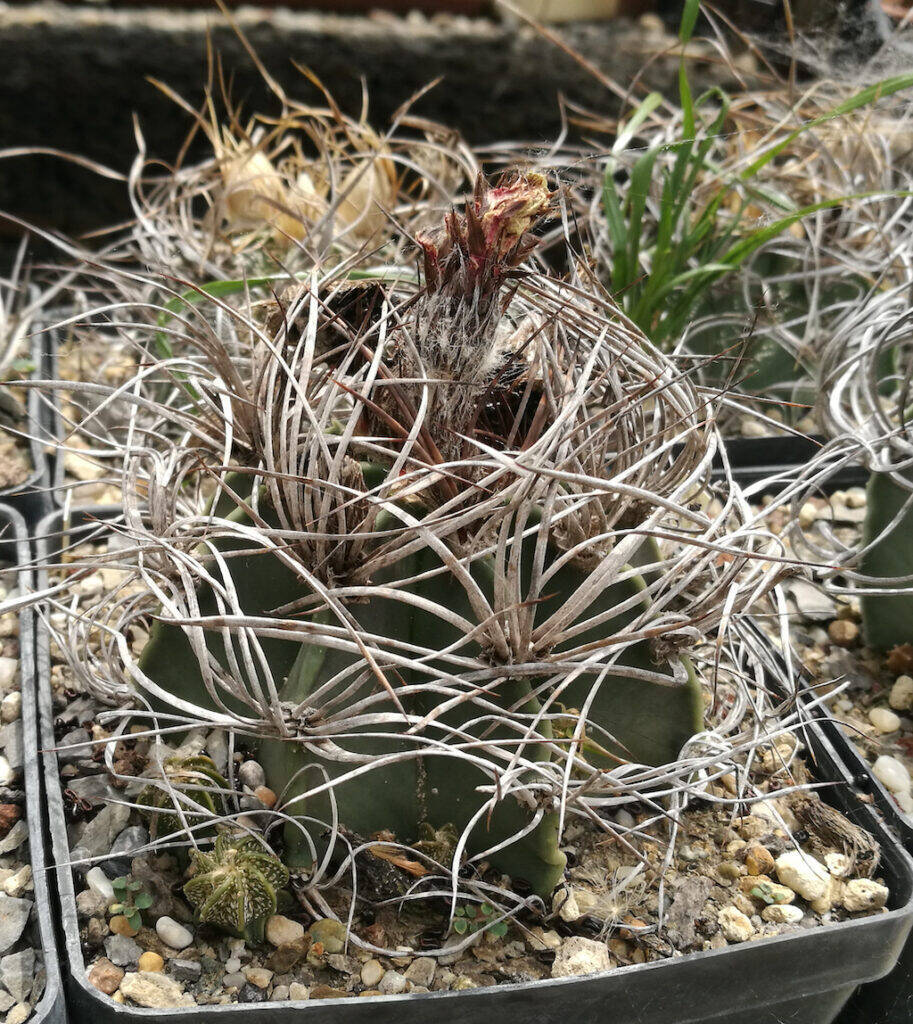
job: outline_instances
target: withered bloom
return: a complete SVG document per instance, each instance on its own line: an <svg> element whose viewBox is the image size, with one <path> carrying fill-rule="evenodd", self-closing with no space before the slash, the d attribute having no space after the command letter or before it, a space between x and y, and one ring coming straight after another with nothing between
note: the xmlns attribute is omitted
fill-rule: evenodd
<svg viewBox="0 0 913 1024"><path fill-rule="evenodd" d="M535 173L523 176L504 177L492 188L479 176L472 198L461 213L452 210L445 218L443 230L433 236L421 235L417 238L423 250L425 293L415 312L416 347L431 371L470 383L488 378L504 359L497 341L497 324L509 298L501 300L502 287L514 276L514 271L537 244L529 230L551 210L551 197L545 177Z"/></svg>

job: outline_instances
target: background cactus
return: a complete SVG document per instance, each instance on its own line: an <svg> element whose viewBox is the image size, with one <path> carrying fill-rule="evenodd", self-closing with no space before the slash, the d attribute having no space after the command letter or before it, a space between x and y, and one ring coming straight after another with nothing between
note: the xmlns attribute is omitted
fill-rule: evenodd
<svg viewBox="0 0 913 1024"><path fill-rule="evenodd" d="M214 815L221 810L227 783L210 758L204 755L180 758L167 758L152 777L160 780L158 784L149 785L138 795L137 802L147 809L151 838L163 838L183 830L181 815L175 805L179 803L185 817L194 825L205 812Z"/></svg>
<svg viewBox="0 0 913 1024"><path fill-rule="evenodd" d="M598 160L600 179L586 182L594 249L602 274L628 316L665 352L685 343L707 383L814 405L813 365L843 309L903 274L909 265L900 213L906 204L908 183L897 162L876 155L870 134L889 98L913 87L913 75L900 75L854 91L845 85L817 83L802 97L790 86L734 98L718 87L693 96L683 51L677 105L652 92L608 131L614 136L609 155ZM680 41L688 43L699 4L688 2L683 11ZM861 150L872 150L871 160L859 161ZM791 415L786 403L778 414Z"/></svg>

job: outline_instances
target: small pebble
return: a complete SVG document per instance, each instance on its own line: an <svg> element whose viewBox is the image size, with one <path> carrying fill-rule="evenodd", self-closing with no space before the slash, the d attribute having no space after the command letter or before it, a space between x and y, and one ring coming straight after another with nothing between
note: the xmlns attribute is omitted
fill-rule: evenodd
<svg viewBox="0 0 913 1024"><path fill-rule="evenodd" d="M259 786L254 791L254 795L265 807L272 808L276 803L278 798L275 792L267 786Z"/></svg>
<svg viewBox="0 0 913 1024"><path fill-rule="evenodd" d="M114 964L122 967L135 964L143 953L142 947L131 938L119 935L113 935L104 940L104 944L106 956Z"/></svg>
<svg viewBox="0 0 913 1024"><path fill-rule="evenodd" d="M245 985L247 980L245 975L240 972L225 973L227 974L222 979L222 985L226 988L241 988Z"/></svg>
<svg viewBox="0 0 913 1024"><path fill-rule="evenodd" d="M885 906L890 892L887 887L871 879L854 879L846 883L843 892L843 907L849 912L859 912L879 909Z"/></svg>
<svg viewBox="0 0 913 1024"><path fill-rule="evenodd" d="M5 1024L23 1024L32 1015L32 1008L28 1002L21 1002L12 1007L5 1019Z"/></svg>
<svg viewBox="0 0 913 1024"><path fill-rule="evenodd" d="M564 939L556 954L551 973L553 978L575 977L605 972L613 967L606 943L579 936L571 936ZM462 977L453 984L454 989L461 989Z"/></svg>
<svg viewBox="0 0 913 1024"><path fill-rule="evenodd" d="M326 954L343 952L347 935L346 928L341 922L331 919L320 919L312 924L307 931L313 943L321 943Z"/></svg>
<svg viewBox="0 0 913 1024"><path fill-rule="evenodd" d="M909 791L894 793L893 796L899 807L904 814L913 815L913 794Z"/></svg>
<svg viewBox="0 0 913 1024"><path fill-rule="evenodd" d="M627 810L623 808L616 812L615 819L617 824L623 828L630 829L634 827L636 822L632 814Z"/></svg>
<svg viewBox="0 0 913 1024"><path fill-rule="evenodd" d="M290 990L288 986L284 985L276 985L274 988L270 996L270 1001L285 1001L289 999L289 994Z"/></svg>
<svg viewBox="0 0 913 1024"><path fill-rule="evenodd" d="M268 995L266 989L262 989L250 983L245 983L242 987L238 997L238 1003L258 1003L268 1000Z"/></svg>
<svg viewBox="0 0 913 1024"><path fill-rule="evenodd" d="M553 894L552 903L552 912L557 912L560 918L567 923L573 923L583 916L583 912L579 905L572 890L565 888L560 888Z"/></svg>
<svg viewBox="0 0 913 1024"><path fill-rule="evenodd" d="M748 917L734 906L725 906L718 912L718 921L723 934L728 941L736 943L746 941L754 934L755 929Z"/></svg>
<svg viewBox="0 0 913 1024"><path fill-rule="evenodd" d="M856 509L865 507L867 502L867 498L865 489L861 487L851 487L846 492L845 502L848 507Z"/></svg>
<svg viewBox="0 0 913 1024"><path fill-rule="evenodd" d="M831 875L836 878L843 879L849 875L853 865L849 858L845 855L837 852L829 852L824 856L825 863Z"/></svg>
<svg viewBox="0 0 913 1024"><path fill-rule="evenodd" d="M796 924L802 920L804 916L802 909L796 906L787 904L773 904L764 908L761 912L761 918L765 921L778 924Z"/></svg>
<svg viewBox="0 0 913 1024"><path fill-rule="evenodd" d="M418 986L430 988L434 978L436 967L435 959L428 957L419 957L412 962L405 971L405 978L414 986Z"/></svg>
<svg viewBox="0 0 913 1024"><path fill-rule="evenodd" d="M10 723L19 719L21 715L22 697L20 691L14 691L5 695L0 703L0 720L4 723Z"/></svg>
<svg viewBox="0 0 913 1024"><path fill-rule="evenodd" d="M818 509L813 503L807 502L801 506L799 513L799 524L801 528L808 529L814 524L818 517Z"/></svg>
<svg viewBox="0 0 913 1024"><path fill-rule="evenodd" d="M311 1000L332 999L338 999L347 997L348 993L344 990L326 985L316 985L310 991L309 997Z"/></svg>
<svg viewBox="0 0 913 1024"><path fill-rule="evenodd" d="M109 921L108 926L111 933L117 935L132 938L138 933L138 929L132 926L126 916L122 915L115 915Z"/></svg>
<svg viewBox="0 0 913 1024"><path fill-rule="evenodd" d="M0 658L0 691L6 692L13 684L19 667L19 659L4 656Z"/></svg>
<svg viewBox="0 0 913 1024"><path fill-rule="evenodd" d="M161 972L164 968L164 960L159 953L151 951L146 951L139 957L138 964L139 971L156 973Z"/></svg>
<svg viewBox="0 0 913 1024"><path fill-rule="evenodd" d="M282 915L272 915L267 921L265 928L265 934L268 942L277 947L300 940L304 937L305 930L302 924Z"/></svg>
<svg viewBox="0 0 913 1024"><path fill-rule="evenodd" d="M397 971L393 970L387 970L383 976L378 986L379 990L386 995L400 994L406 990L408 983L404 975Z"/></svg>
<svg viewBox="0 0 913 1024"><path fill-rule="evenodd" d="M155 928L160 939L169 947L176 950L181 950L191 945L194 937L192 932L169 916L162 916L156 922Z"/></svg>
<svg viewBox="0 0 913 1024"><path fill-rule="evenodd" d="M831 878L826 868L814 856L795 850L789 850L778 857L775 863L779 881L807 900L816 900L826 896L830 888Z"/></svg>
<svg viewBox="0 0 913 1024"><path fill-rule="evenodd" d="M897 677L891 689L889 697L889 704L894 710L907 711L913 709L913 677L906 675L902 675Z"/></svg>
<svg viewBox="0 0 913 1024"><path fill-rule="evenodd" d="M828 625L828 636L832 642L842 647L849 647L856 641L859 635L859 628L857 624L849 620L837 619Z"/></svg>
<svg viewBox="0 0 913 1024"><path fill-rule="evenodd" d="M238 771L238 778L241 785L252 792L258 788L265 785L266 779L264 770L260 764L253 760L249 760L242 763Z"/></svg>
<svg viewBox="0 0 913 1024"><path fill-rule="evenodd" d="M870 710L868 716L869 720L878 732L885 734L891 733L897 731L901 725L901 721L898 715L887 708L881 707L877 707Z"/></svg>
<svg viewBox="0 0 913 1024"><path fill-rule="evenodd" d="M97 866L92 868L86 873L85 878L87 884L90 890L97 895L109 901L113 901L114 897L114 890L110 880L107 877L101 867Z"/></svg>
<svg viewBox="0 0 913 1024"><path fill-rule="evenodd" d="M273 976L273 972L264 968L250 967L245 970L247 981L258 988L263 989L267 988Z"/></svg>
<svg viewBox="0 0 913 1024"><path fill-rule="evenodd" d="M773 871L775 862L773 856L765 847L758 845L754 845L749 848L747 853L745 862L749 875L768 875Z"/></svg>
<svg viewBox="0 0 913 1024"><path fill-rule="evenodd" d="M195 960L183 959L175 958L170 961L169 966L170 973L176 980L192 982L199 980L202 972L202 966L200 962Z"/></svg>
<svg viewBox="0 0 913 1024"><path fill-rule="evenodd" d="M360 975L362 983L368 988L375 988L384 976L385 970L384 966L376 959L372 958L363 965Z"/></svg>
<svg viewBox="0 0 913 1024"><path fill-rule="evenodd" d="M292 982L289 987L289 993L288 997L290 1001L303 1001L309 999L309 989L306 985L296 982Z"/></svg>
<svg viewBox="0 0 913 1024"><path fill-rule="evenodd" d="M98 990L107 995L112 995L118 988L120 983L124 976L124 970L114 965L108 958L104 957L94 964L88 973L88 981Z"/></svg>
<svg viewBox="0 0 913 1024"><path fill-rule="evenodd" d="M234 974L240 971L241 967L241 960L237 957L231 957L226 960L224 965L226 973L230 974Z"/></svg>
<svg viewBox="0 0 913 1024"><path fill-rule="evenodd" d="M873 773L876 777L887 789L896 794L903 793L909 793L911 789L911 777L905 765L899 760L889 755L880 755L873 765Z"/></svg>
<svg viewBox="0 0 913 1024"><path fill-rule="evenodd" d="M4 893L9 896L14 897L19 897L28 889L32 889L32 870L30 865L26 864L19 870L15 872L3 882L2 887Z"/></svg>

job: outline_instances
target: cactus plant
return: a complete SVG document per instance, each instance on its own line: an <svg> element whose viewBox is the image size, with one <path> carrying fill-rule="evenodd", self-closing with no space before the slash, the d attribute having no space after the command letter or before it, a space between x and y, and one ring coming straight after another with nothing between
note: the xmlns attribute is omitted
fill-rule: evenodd
<svg viewBox="0 0 913 1024"><path fill-rule="evenodd" d="M183 886L184 895L195 908L200 921L213 924L254 941L261 941L266 920L277 911L277 891L288 883L289 873L279 859L265 848L255 837L222 833L217 838L211 852L196 849L191 852L193 877Z"/></svg>
<svg viewBox="0 0 913 1024"><path fill-rule="evenodd" d="M274 552L255 551L240 537L210 540L207 575L195 598L200 616L218 616L230 591L239 612L261 618L282 607L307 608L312 635L306 643L277 635L261 638L261 649L287 720L285 736L260 739L259 757L286 813L324 822L336 819L361 836L391 830L399 842L415 842L427 827L468 831L468 853L491 850L489 861L547 895L561 877L564 859L557 846L557 817L549 807L507 796L492 800L479 791L498 777L490 749L520 744L523 765L539 765L554 757L548 741L571 748L572 738L553 736L549 718L563 707L588 707L588 741L575 755L598 770L625 761L656 765L672 761L703 722L701 691L687 658L674 651L659 655L649 637L626 643L618 658L580 655L611 648L613 637L636 622L650 606L649 584L641 568L662 559L653 542L637 541L612 574L600 574L600 562L567 556L560 529L538 501L522 514L494 505L489 519L510 541L499 557L479 551L455 566L458 549L474 548L467 537L420 538L424 524L435 523L454 492L447 474L416 494L395 486L396 465L346 458L344 478L372 524L360 535L362 560L386 558L344 610L320 608L320 592ZM545 179L532 176L477 189L463 215L451 214L439 236L422 238L426 285L416 298L417 349L441 382L428 405L422 441L435 458L453 462L466 458L466 435L478 430L482 420L528 404L545 408L548 380L535 380L521 352L528 334L515 331L507 339L502 321L505 286L532 243L527 229L549 209ZM543 574L550 580L527 625L531 636L558 622L563 641L543 647L540 669L492 678L483 695L471 700L460 690L460 665L484 663L493 657L480 608L496 606L506 585L528 595ZM243 716L251 708L203 678L197 649L181 625L158 620L137 667L165 706L175 697L189 705ZM307 742L324 710L370 702L373 724L345 733L345 755L331 740ZM223 519L237 527L282 527L282 491L263 485ZM380 387L359 418L359 431L379 437L389 432L401 397ZM216 629L205 637L212 670L231 673L244 659L244 640ZM295 870L310 866L319 839L292 821L285 830L285 862ZM420 373L405 345L389 355L389 374L408 379ZM568 652L584 662L557 682L546 664ZM340 632L370 637L370 658L363 644L339 644ZM525 724L539 716L538 741L521 743ZM593 602L582 606L574 598L599 578ZM390 537L402 533L402 557L390 554ZM366 496L385 495L380 511L370 512ZM540 432L543 423L527 416L524 429ZM352 768L379 760L365 777ZM329 783L313 795L316 772ZM415 757L416 734L423 736L423 756Z"/></svg>
<svg viewBox="0 0 913 1024"><path fill-rule="evenodd" d="M735 488L714 502L709 473L719 437L705 396L622 315L583 260L559 280L528 261L535 224L554 209L546 180L533 173L479 185L433 234L417 233L416 273L354 284L343 274L289 281L270 304L221 305L215 329L202 302L193 343L208 358L160 360L171 381L186 372L194 396L174 387L162 402L156 366L110 399L143 410L143 444L132 435L122 444L125 549L108 557L127 570L124 596L104 594L72 624L72 638L91 627L92 644L62 644L82 684L118 706L113 713L183 746L186 729L224 729L262 765L273 801L257 810L208 786L189 813L168 820L206 850L214 834L223 848L240 827L249 831L302 877L298 897L318 912L323 889L345 878L355 899L420 898L450 886L452 897L539 906L563 875L562 833L571 820L615 832L609 809L641 799L664 815L686 802L702 765L725 758L725 740L703 735L704 685L718 668L698 646L765 594L781 571ZM197 884L200 914L222 913L208 902L218 885L211 879ZM127 637L134 626L149 637L141 651ZM246 910L231 915L234 930L249 929ZM158 821L172 809L156 794ZM238 368L231 355L240 343L246 355Z"/></svg>
<svg viewBox="0 0 913 1024"><path fill-rule="evenodd" d="M150 834L152 838L162 838L182 831L181 811L195 823L201 814L215 814L222 803L220 792L226 792L227 783L209 757L203 756L168 758L162 763L160 771L151 777L162 779L162 784L149 784L139 795L137 801L144 809L150 824ZM180 811L175 807L175 802L179 803Z"/></svg>

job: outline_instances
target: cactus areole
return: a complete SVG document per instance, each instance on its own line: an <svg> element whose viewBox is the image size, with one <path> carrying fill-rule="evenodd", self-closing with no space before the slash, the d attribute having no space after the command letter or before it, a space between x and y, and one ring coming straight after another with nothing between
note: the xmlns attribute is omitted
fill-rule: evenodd
<svg viewBox="0 0 913 1024"><path fill-rule="evenodd" d="M490 519L468 530L442 529L441 507L454 493L448 480L403 494L384 460L346 457L345 484L368 510L347 593L344 564L334 566L332 604L270 547L258 549L236 535L211 541L210 579L199 584L195 600L200 617L220 614L227 585L245 615L288 619L293 606L303 628L257 638L279 697L279 727L258 733L258 756L284 816L282 860L293 871L306 871L325 848L334 823L365 839L382 834L410 846L431 829L453 829L464 839L446 870L461 868L460 858L483 856L494 867L546 897L561 879L566 861L559 848L556 791L571 748L585 769L608 770L626 761L656 766L673 761L702 725L702 692L687 658L676 652L657 655L648 637L613 646L613 637L649 611L648 566L659 558L655 541L644 539L615 573L599 573L600 558L569 557L542 504L524 510L494 503ZM465 458L466 439L491 412L494 381L504 391L505 364L524 363L513 351L491 356L505 302L501 289L531 244L527 229L549 208L544 179L533 175L476 191L462 215L449 215L440 238L421 239L426 280L417 297L419 350L436 384L424 388L423 450L446 460ZM155 622L138 667L161 690L206 709L250 716L251 705L204 681L199 643L194 648L187 626L164 619ZM244 635L214 627L204 632L209 664L229 677L243 661ZM397 398L379 386L359 428L389 439ZM502 636L528 638L498 646L480 608L504 607ZM279 529L282 518L260 487L257 520ZM416 376L405 363L410 348L392 346L390 360L401 380ZM253 520L247 507L236 507L223 521L242 527ZM584 607L574 597L595 572L600 582ZM358 572L379 550L388 552L367 580ZM512 541L495 556L489 539L499 531ZM531 603L524 598L544 575L548 584ZM542 430L538 417L527 415L523 430ZM513 395L531 392L523 373Z"/></svg>

